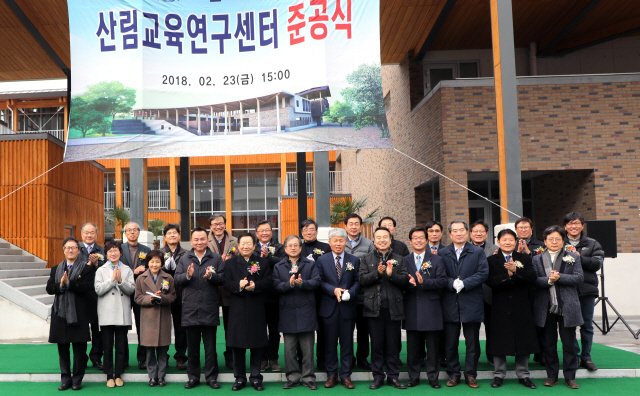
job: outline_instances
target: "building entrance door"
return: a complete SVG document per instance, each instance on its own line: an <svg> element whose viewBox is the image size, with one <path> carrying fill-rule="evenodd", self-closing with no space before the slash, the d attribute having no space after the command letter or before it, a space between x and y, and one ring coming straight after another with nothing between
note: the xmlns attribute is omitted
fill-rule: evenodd
<svg viewBox="0 0 640 396"><path fill-rule="evenodd" d="M469 218L470 224L478 220L483 219L487 223L489 227L487 240L495 243L494 238L493 230L492 211L492 205L490 202L482 200L484 201L469 201Z"/></svg>

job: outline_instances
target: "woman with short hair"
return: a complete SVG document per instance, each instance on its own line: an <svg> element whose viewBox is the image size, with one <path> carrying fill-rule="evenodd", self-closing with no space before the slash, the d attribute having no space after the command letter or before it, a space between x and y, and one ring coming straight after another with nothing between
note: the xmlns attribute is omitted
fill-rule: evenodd
<svg viewBox="0 0 640 396"><path fill-rule="evenodd" d="M103 370L107 377L107 387L111 388L124 386L121 376L124 370L125 362L125 355L124 350L128 347L127 334L132 324L130 295L134 293L135 287L133 272L129 267L121 263L122 250L121 243L114 241L110 241L105 244L105 251L107 262L96 271L94 285L98 298L98 319L101 330L104 354ZM115 344L115 371L113 358Z"/></svg>

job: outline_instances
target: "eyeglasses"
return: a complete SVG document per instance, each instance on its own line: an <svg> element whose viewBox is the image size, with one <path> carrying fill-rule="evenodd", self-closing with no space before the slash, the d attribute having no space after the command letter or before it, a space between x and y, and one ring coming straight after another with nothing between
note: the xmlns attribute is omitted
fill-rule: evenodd
<svg viewBox="0 0 640 396"><path fill-rule="evenodd" d="M215 228L221 227L225 227L225 223L211 223L211 226Z"/></svg>
<svg viewBox="0 0 640 396"><path fill-rule="evenodd" d="M521 230L527 230L532 228L528 225L525 226L520 226L516 227L516 229Z"/></svg>
<svg viewBox="0 0 640 396"><path fill-rule="evenodd" d="M484 230L476 230L471 232L474 234L484 234L488 233Z"/></svg>
<svg viewBox="0 0 640 396"><path fill-rule="evenodd" d="M582 222L580 220L576 220L571 222L570 222L565 225L569 226L582 226Z"/></svg>
<svg viewBox="0 0 640 396"><path fill-rule="evenodd" d="M418 241L422 241L427 239L424 237L419 237L415 236L417 237L412 237L411 240Z"/></svg>
<svg viewBox="0 0 640 396"><path fill-rule="evenodd" d="M125 229L126 234L127 233L131 233L138 232L141 230L138 228L128 228L130 229Z"/></svg>
<svg viewBox="0 0 640 396"><path fill-rule="evenodd" d="M438 229L430 229L426 231L429 233L441 233L442 231Z"/></svg>
<svg viewBox="0 0 640 396"><path fill-rule="evenodd" d="M78 250L78 247L76 246L67 246L63 247L63 250L67 250L71 251Z"/></svg>
<svg viewBox="0 0 640 396"><path fill-rule="evenodd" d="M317 231L315 228L303 228L302 231L304 233L313 233Z"/></svg>
<svg viewBox="0 0 640 396"><path fill-rule="evenodd" d="M273 231L269 230L259 230L255 232L257 233L264 234L270 233Z"/></svg>
<svg viewBox="0 0 640 396"><path fill-rule="evenodd" d="M300 245L298 244L290 244L285 247L292 249L299 248L300 248Z"/></svg>
<svg viewBox="0 0 640 396"><path fill-rule="evenodd" d="M564 240L561 238L551 238L549 237L545 240L548 240L550 242L561 242Z"/></svg>
<svg viewBox="0 0 640 396"><path fill-rule="evenodd" d="M81 235L94 235L98 234L94 231L86 231L81 233L83 234Z"/></svg>

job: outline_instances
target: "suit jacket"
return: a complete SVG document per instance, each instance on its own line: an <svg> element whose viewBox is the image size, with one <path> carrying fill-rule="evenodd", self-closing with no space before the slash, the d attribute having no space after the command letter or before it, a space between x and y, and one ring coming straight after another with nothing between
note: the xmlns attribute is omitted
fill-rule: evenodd
<svg viewBox="0 0 640 396"><path fill-rule="evenodd" d="M208 232L208 246L211 251L218 254L222 256L228 252L232 244L235 244L236 248L236 253L230 255L233 256L239 254L237 250L237 238L233 236L226 230L224 232L225 235L224 246L222 246L222 253L218 247L218 244L212 232Z"/></svg>
<svg viewBox="0 0 640 396"><path fill-rule="evenodd" d="M132 313L130 296L135 293L135 284L132 270L127 266L120 262L121 276L122 283L118 284L117 280L111 280L113 272L109 265L102 265L96 272L94 284L96 293L98 296L98 304L97 308L98 312L99 326L106 326L110 325L121 326L132 326L131 313Z"/></svg>
<svg viewBox="0 0 640 396"><path fill-rule="evenodd" d="M283 258L287 257L286 253L284 250L284 246L278 242L273 238L268 245L273 248L265 258L270 267L270 272L272 273L276 264L280 262ZM275 291L270 287L265 293L265 303L270 304L277 304L279 298ZM254 252L257 256L261 256L261 251L260 242L256 241L255 251Z"/></svg>
<svg viewBox="0 0 640 396"><path fill-rule="evenodd" d="M440 242L437 246L438 248L437 250L438 252L445 248L446 246L441 243ZM428 249L430 253L431 252L431 248L428 241L426 248L427 251Z"/></svg>
<svg viewBox="0 0 640 396"><path fill-rule="evenodd" d="M138 276L136 282L135 301L140 307L140 344L144 346L154 347L171 345L171 332L172 326L171 309L171 305L176 298L176 295L173 277L162 270L159 271L157 282L154 283L152 273L148 270ZM161 299L158 303L154 302L152 303L147 292L155 293L161 291ZM168 282L168 288L166 292L162 291L163 283Z"/></svg>
<svg viewBox="0 0 640 396"><path fill-rule="evenodd" d="M182 327L202 325L217 327L220 323L219 315L220 297L218 286L223 284L223 275L225 271L224 263L219 255L207 248L200 263L193 249L181 257L176 267L175 282L182 290ZM209 266L213 267L215 271L209 279L203 278ZM192 262L194 266L194 272L190 279L187 279L187 271Z"/></svg>
<svg viewBox="0 0 640 396"><path fill-rule="evenodd" d="M301 256L297 263L298 268L295 274L300 277L303 281L300 287L296 286L292 287L290 283L290 279L292 275L292 265L288 257L281 260L275 267L272 276L274 290L279 294L279 311L280 317L278 330L283 333L298 333L316 331L318 327L315 296L315 291L320 288L321 279L314 261Z"/></svg>
<svg viewBox="0 0 640 396"><path fill-rule="evenodd" d="M225 261L224 287L230 293L229 322L227 326L226 339L227 346L231 347L248 349L264 347L268 345L266 316L265 315L265 295L272 287L272 274L271 267L266 259L253 254L248 262L256 262L260 268L257 273L251 274L247 269L249 263L241 256L237 256ZM255 291L240 290L239 281L246 278L255 283Z"/></svg>
<svg viewBox="0 0 640 396"><path fill-rule="evenodd" d="M378 266L382 258L380 253L376 250L366 255L361 259L360 264L358 280L364 293L364 304L363 317L378 317L381 309L382 295L383 289L386 294L391 320L403 320L405 316L404 314L403 293L404 289L409 285L409 279L404 261L402 257L392 252L386 257L386 260L395 260L399 263L393 267L391 276L387 275L386 271L381 275L378 271Z"/></svg>
<svg viewBox="0 0 640 396"><path fill-rule="evenodd" d="M563 322L565 327L575 327L584 324L581 312L581 307L578 295L577 289L583 281L583 272L579 255L562 249L556 257L556 260L563 260L560 270L560 279L554 283L558 300L562 302L561 306L562 310ZM549 254L546 248L543 253L533 257L533 266L535 270L537 278L535 284L537 287L534 300L534 320L537 327L544 327L549 310L550 300L548 278L544 269L543 258L543 254ZM574 257L575 262L571 265L564 262L563 257Z"/></svg>
<svg viewBox="0 0 640 396"><path fill-rule="evenodd" d="M356 297L360 289L360 285L358 278L360 263L360 258L345 252L344 259L341 266L341 278L338 280L336 268L336 263L331 252L322 256L315 262L322 281L321 285L323 293L321 298L318 315L322 317L330 317L336 308L345 319L356 319ZM338 302L334 293L335 288L340 288L348 290L350 295L350 300ZM352 263L353 270L347 270L347 263Z"/></svg>
<svg viewBox="0 0 640 396"><path fill-rule="evenodd" d="M500 248L494 244L489 241L485 241L484 247L483 247L485 254L487 258L495 254L495 252ZM483 298L485 302L490 305L492 304L492 291L485 281L482 286L483 290Z"/></svg>
<svg viewBox="0 0 640 396"><path fill-rule="evenodd" d="M443 329L443 319L441 303L441 299L442 291L448 282L444 263L441 257L434 255L427 249L422 255L422 263L430 262L431 268L421 273L424 282L421 284L416 280L416 287L409 285L404 296L404 303L405 319L403 323L406 330L413 331L437 331ZM416 268L414 254L409 254L404 259L408 272L415 280L416 274L421 268Z"/></svg>
<svg viewBox="0 0 640 396"><path fill-rule="evenodd" d="M89 255L95 253L102 255L102 259L99 259L97 266L94 267L95 270L103 265L107 261L105 253L104 248L96 243L93 244L92 250L88 252L83 242L79 242L79 248L80 246L78 260L87 263L89 262ZM98 323L98 319L97 306L98 297L94 289L92 287L92 291L87 294L87 297L93 301L93 304L91 304L88 313L90 323Z"/></svg>
<svg viewBox="0 0 640 396"><path fill-rule="evenodd" d="M301 255L306 257L312 254L314 261L318 259L322 254L314 254L312 249L320 249L325 254L331 251L330 244L315 240L317 241L311 246L310 246L304 241L301 247Z"/></svg>
<svg viewBox="0 0 640 396"><path fill-rule="evenodd" d="M505 257L500 250L497 254L491 255L487 258L489 266L489 277L485 284L492 288L493 294L493 301L489 326L491 331L491 336L488 341L487 351L493 355L504 356L526 355L538 352L539 349L529 295L529 287L534 284L536 277L530 256L522 253L512 252L513 260L521 263L523 267L517 268L515 273L510 277L508 271L504 266L506 262Z"/></svg>
<svg viewBox="0 0 640 396"><path fill-rule="evenodd" d="M121 258L121 262L127 265L131 270L135 270L129 248L130 244L126 242L122 244L123 254ZM145 255L151 251L150 248L138 242L138 253L136 254L144 253ZM138 258L137 265L138 266L144 265L148 270L148 265L146 257L143 259ZM134 277L137 278L138 274Z"/></svg>
<svg viewBox="0 0 640 396"><path fill-rule="evenodd" d="M60 290L60 285L56 280L56 273L58 266L51 268L50 276L47 282L46 290L49 295L54 295L56 299L61 295L65 293L76 293L75 300L76 314L78 322L77 325L69 326L64 318L60 317L53 311L51 315L50 330L48 342L63 344L78 342L87 342L91 340L89 329L90 319L90 313L95 312L96 302L92 298L88 298L89 295L95 295L94 287L95 267L87 264L79 277L77 281L71 279L65 290ZM66 265L66 259L65 261L57 265ZM77 258L76 262L81 263Z"/></svg>
<svg viewBox="0 0 640 396"><path fill-rule="evenodd" d="M463 246L459 261L456 257L455 250L453 243L437 253L444 261L448 279L447 285L443 292L442 304L444 321L465 323L474 322L482 322L484 315L484 304L481 284L488 278L488 266L486 257L483 249L468 242ZM463 281L464 287L458 294L453 287L454 280L459 279Z"/></svg>

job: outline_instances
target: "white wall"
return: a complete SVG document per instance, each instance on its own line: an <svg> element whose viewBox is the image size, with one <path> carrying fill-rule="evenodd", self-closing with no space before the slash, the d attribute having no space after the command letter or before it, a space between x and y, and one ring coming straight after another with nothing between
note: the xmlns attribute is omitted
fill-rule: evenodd
<svg viewBox="0 0 640 396"><path fill-rule="evenodd" d="M619 253L617 258L605 258L604 264L605 280L605 288L606 296L622 316L626 317L635 315L636 316L640 315L640 293L638 289L640 282L640 253ZM601 310L598 305L595 311L595 316L601 316ZM608 306L608 313L610 318L615 314Z"/></svg>
<svg viewBox="0 0 640 396"><path fill-rule="evenodd" d="M4 319L0 321L0 340L38 339L48 339L49 331L49 322L19 306L0 296L0 310Z"/></svg>

